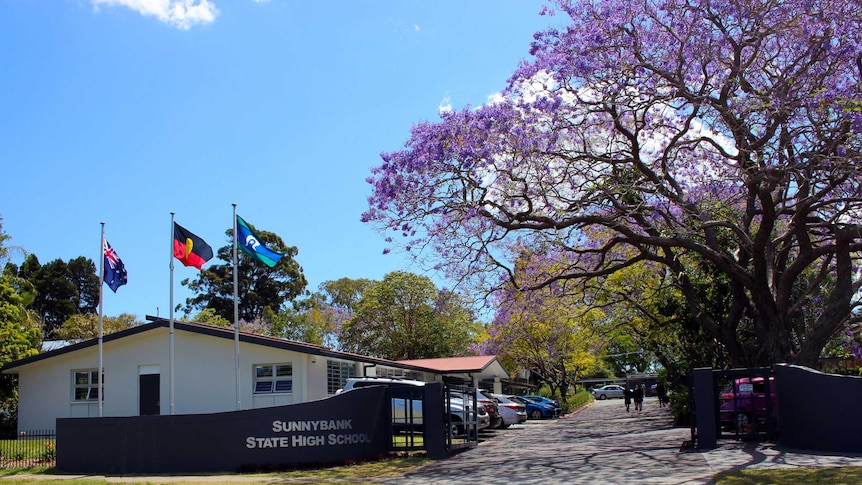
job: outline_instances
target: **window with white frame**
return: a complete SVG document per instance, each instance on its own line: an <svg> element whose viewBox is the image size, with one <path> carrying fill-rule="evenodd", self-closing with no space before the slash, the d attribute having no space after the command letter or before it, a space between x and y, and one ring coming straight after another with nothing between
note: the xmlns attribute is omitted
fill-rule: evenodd
<svg viewBox="0 0 862 485"><path fill-rule="evenodd" d="M411 371L406 373L406 378L411 380L426 381L425 376L424 374L420 372Z"/></svg>
<svg viewBox="0 0 862 485"><path fill-rule="evenodd" d="M356 366L352 363L333 360L327 360L327 392L330 394L334 394L345 385L348 378L356 377Z"/></svg>
<svg viewBox="0 0 862 485"><path fill-rule="evenodd" d="M99 373L97 369L87 369L83 370L76 370L72 372L73 386L73 401L97 401L99 398Z"/></svg>
<svg viewBox="0 0 862 485"><path fill-rule="evenodd" d="M255 370L254 393L259 394L282 393L288 393L292 392L292 363L281 363L279 364L265 364L255 365Z"/></svg>
<svg viewBox="0 0 862 485"><path fill-rule="evenodd" d="M406 377L406 371L403 369L398 369L386 367L377 367L377 371L376 375L379 377L394 378L402 378Z"/></svg>

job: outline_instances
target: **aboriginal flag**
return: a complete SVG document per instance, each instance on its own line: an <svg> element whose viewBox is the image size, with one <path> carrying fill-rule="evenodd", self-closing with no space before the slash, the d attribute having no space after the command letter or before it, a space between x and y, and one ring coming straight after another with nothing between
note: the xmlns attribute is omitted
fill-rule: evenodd
<svg viewBox="0 0 862 485"><path fill-rule="evenodd" d="M174 245L173 255L178 259L186 266L193 266L201 270L204 263L213 257L213 250L204 240L187 230L178 224L174 223Z"/></svg>

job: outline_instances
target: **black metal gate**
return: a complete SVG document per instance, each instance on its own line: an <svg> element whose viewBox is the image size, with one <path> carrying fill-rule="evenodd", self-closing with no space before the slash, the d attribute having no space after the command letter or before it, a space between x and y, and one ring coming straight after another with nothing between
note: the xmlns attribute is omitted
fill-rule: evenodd
<svg viewBox="0 0 862 485"><path fill-rule="evenodd" d="M421 386L395 385L387 386L391 402L392 417L391 422L392 437L391 451L415 451L442 448L448 452L476 446L478 442L477 404L475 397L475 388L465 386L443 385L442 399L429 396ZM442 429L437 430L429 414L423 411L435 407L442 408ZM429 443L429 440L446 440L442 443ZM433 429L426 429L426 424L430 425Z"/></svg>
<svg viewBox="0 0 862 485"><path fill-rule="evenodd" d="M716 399L715 412L719 439L743 439L770 440L775 438L777 430L777 404L774 372L771 367L714 371L713 378Z"/></svg>
<svg viewBox="0 0 862 485"><path fill-rule="evenodd" d="M444 420L446 424L446 449L451 452L461 449L473 447L478 445L478 410L475 387L447 384L444 388Z"/></svg>
<svg viewBox="0 0 862 485"><path fill-rule="evenodd" d="M392 417L391 422L392 438L391 445L393 451L410 451L421 450L425 449L424 434L424 422L423 409L424 393L422 387L403 385L388 386L388 391L391 398L391 409Z"/></svg>

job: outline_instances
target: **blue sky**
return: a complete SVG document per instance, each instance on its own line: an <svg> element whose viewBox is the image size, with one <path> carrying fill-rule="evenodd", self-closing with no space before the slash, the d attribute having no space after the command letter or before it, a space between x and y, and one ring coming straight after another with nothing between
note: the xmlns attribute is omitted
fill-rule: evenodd
<svg viewBox="0 0 862 485"><path fill-rule="evenodd" d="M397 251L384 256L384 238L359 220L371 191L365 180L383 152L401 148L415 122L438 119L440 107L478 106L503 87L520 60L527 57L532 34L555 22L555 18L539 16L542 0L380 0L323 2L271 0L0 0L0 188L0 216L11 243L37 255L41 263L87 255L98 264L101 221L106 223L106 236L129 270L129 283L114 294L105 288L104 314L169 315L171 212L176 212L176 221L217 248L228 244L224 231L231 227L233 202L240 216L258 228L275 233L300 251L297 257L313 291L323 282L344 277L379 279L395 269L427 274ZM196 276L196 270L175 263L174 304L191 295L179 281Z"/></svg>

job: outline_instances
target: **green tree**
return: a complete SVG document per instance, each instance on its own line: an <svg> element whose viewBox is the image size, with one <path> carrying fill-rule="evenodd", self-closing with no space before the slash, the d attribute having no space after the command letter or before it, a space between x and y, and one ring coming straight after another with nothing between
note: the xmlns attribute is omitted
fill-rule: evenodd
<svg viewBox="0 0 862 485"><path fill-rule="evenodd" d="M240 326L253 331L287 339L322 345L335 349L342 349L339 337L344 323L352 317L356 303L360 300L363 293L373 282L367 279L356 279L342 278L338 280L326 281L320 285L318 291L311 294L305 299L295 301L293 307L285 308L277 312L266 309L262 319Z"/></svg>
<svg viewBox="0 0 862 485"><path fill-rule="evenodd" d="M38 354L41 341L41 332L38 326L33 325L33 321L29 318L20 298L6 278L0 276L0 366L19 359ZM14 432L17 425L17 377L10 375L0 375L0 429L0 433Z"/></svg>
<svg viewBox="0 0 862 485"><path fill-rule="evenodd" d="M298 253L298 248L286 245L278 235L252 227L264 244L274 251L286 254L272 269L263 265L240 251L238 257L238 284L239 318L247 322L262 318L267 308L276 313L282 309L286 303L291 302L304 293L307 283L301 267L294 258ZM195 292L195 296L186 300L185 312L188 316L196 309L201 310L210 307L218 315L230 322L234 322L234 291L232 266L233 252L233 229L227 229L229 244L218 249L218 259L225 263L207 266L194 279L184 279L181 283Z"/></svg>
<svg viewBox="0 0 862 485"><path fill-rule="evenodd" d="M649 359L646 355L643 348L636 337L630 332L622 331L612 334L604 349L604 353L601 356L611 370L614 376L624 376L628 374L645 372L651 364Z"/></svg>
<svg viewBox="0 0 862 485"><path fill-rule="evenodd" d="M470 345L475 341L479 329L468 307L458 295L446 290L439 291L429 278L405 272L397 271L386 275L383 280L370 285L356 303L354 315L342 328L341 338L342 350L350 351L395 360L448 357L465 354Z"/></svg>
<svg viewBox="0 0 862 485"><path fill-rule="evenodd" d="M15 294L14 289L5 278L0 278L0 365L32 355L37 354L41 341L41 336L38 328L33 327L30 320L22 314L21 301L19 295Z"/></svg>
<svg viewBox="0 0 862 485"><path fill-rule="evenodd" d="M353 311L365 292L375 281L363 278L359 279L341 278L342 279L326 281L319 286L319 290L316 294L321 295L321 301L326 304L338 308Z"/></svg>
<svg viewBox="0 0 862 485"><path fill-rule="evenodd" d="M55 337L59 339L76 342L96 338L98 337L98 313L79 313L72 316L64 322L62 326L55 331ZM143 322L137 320L136 316L128 313L123 313L116 317L103 316L102 327L103 336L119 331L143 324Z"/></svg>
<svg viewBox="0 0 862 485"><path fill-rule="evenodd" d="M97 311L99 278L96 272L96 266L90 258L80 257L72 259L68 264L61 259L57 259L42 266L37 257L32 254L27 256L19 268L9 262L4 269L4 275L10 278L28 308L34 311L42 321L42 331L45 338L59 338L54 334L73 314L90 313Z"/></svg>
<svg viewBox="0 0 862 485"><path fill-rule="evenodd" d="M99 295L99 288L100 280L95 263L91 259L81 256L70 260L67 264L70 274L69 280L74 284L77 289L78 296L76 299L77 309L78 313L92 313L98 311Z"/></svg>
<svg viewBox="0 0 862 485"><path fill-rule="evenodd" d="M510 285L495 294L496 314L488 329L489 339L485 346L486 350L499 356L507 368L528 370L541 381L548 384L554 394L558 392L564 400L577 379L596 368L596 354L602 346L598 337L604 317L603 312L589 305L590 297L584 293L582 287L560 281L532 291L525 291ZM543 267L544 262L537 262L531 253L525 253L517 266L519 271L526 271L536 274L553 270Z"/></svg>
<svg viewBox="0 0 862 485"><path fill-rule="evenodd" d="M313 326L321 330L322 343L328 347L335 349L341 349L341 335L345 323L351 319L356 311L357 305L366 291L374 284L374 280L342 278L324 282L320 285L318 291L312 294L306 305L308 316Z"/></svg>
<svg viewBox="0 0 862 485"><path fill-rule="evenodd" d="M16 253L27 256L27 252L23 248L15 246L9 246L5 243L12 237L2 231L2 217L0 217L0 264L5 263L3 266L3 271L0 275L0 280L4 280L13 290L17 296L16 303L18 307L18 316L23 327L28 329L33 328L37 329L41 328L41 323L39 316L35 311L31 309L36 293L35 287L28 281L18 276L19 270L18 266L9 260L11 254Z"/></svg>
<svg viewBox="0 0 862 485"><path fill-rule="evenodd" d="M22 254L26 257L26 252L23 248L16 246L11 246L7 244L7 241L11 240L11 236L7 234L3 231L3 220L1 215L0 217L0 265L5 265L9 260L11 254L16 253Z"/></svg>
<svg viewBox="0 0 862 485"><path fill-rule="evenodd" d="M692 316L676 280L659 266L644 262L616 272L595 282L596 304L606 309L608 320L603 340L607 343L603 350L607 360L618 372L642 372L647 366L656 362L664 369L669 379L675 383L681 383L689 370L695 367L727 368L731 362L723 346L703 330ZM719 273L711 272L709 265L701 265L696 283L699 289L709 299L703 304L718 314L729 306L730 288Z"/></svg>
<svg viewBox="0 0 862 485"><path fill-rule="evenodd" d="M79 293L67 264L61 259L54 260L44 265L40 264L37 257L31 254L26 258L19 271L19 276L32 284L35 290L35 297L31 305L41 319L43 336L47 339L55 338L54 332L67 320L78 312Z"/></svg>
<svg viewBox="0 0 862 485"><path fill-rule="evenodd" d="M321 319L313 307L308 306L309 299L300 303L297 308L286 308L277 313L269 309L265 310L264 320L269 330L268 334L276 337L319 345L324 345L327 332L326 322Z"/></svg>
<svg viewBox="0 0 862 485"><path fill-rule="evenodd" d="M188 321L222 327L232 327L232 320L229 320L217 314L215 310L211 308L205 308L189 319L183 319L184 321Z"/></svg>

